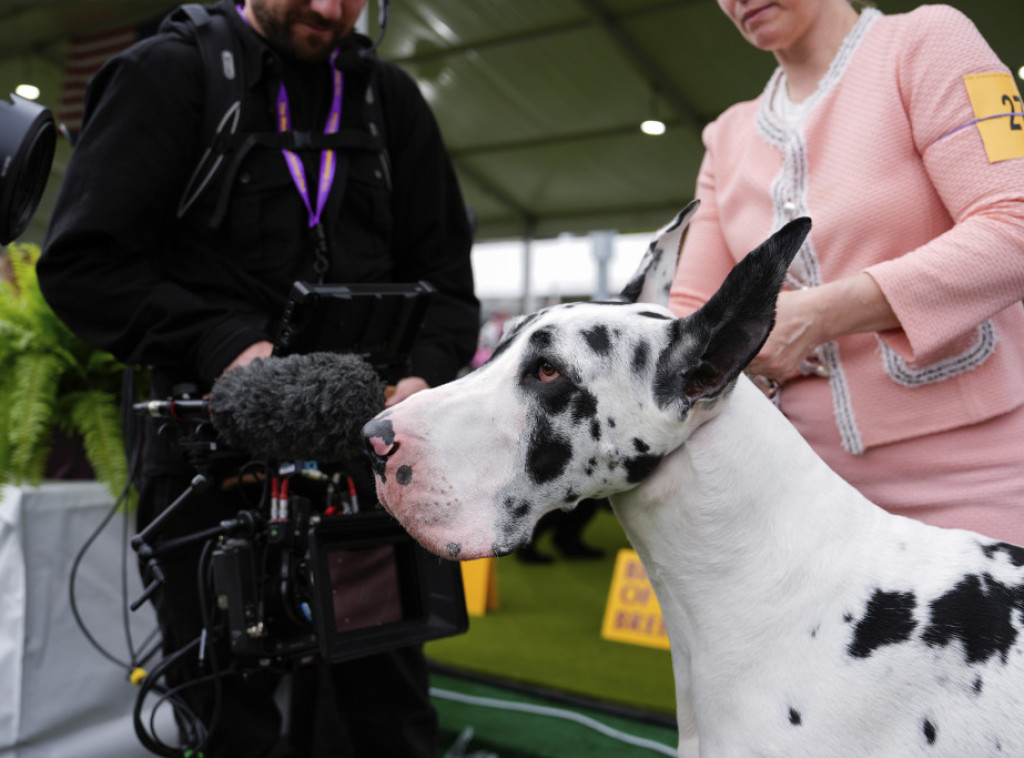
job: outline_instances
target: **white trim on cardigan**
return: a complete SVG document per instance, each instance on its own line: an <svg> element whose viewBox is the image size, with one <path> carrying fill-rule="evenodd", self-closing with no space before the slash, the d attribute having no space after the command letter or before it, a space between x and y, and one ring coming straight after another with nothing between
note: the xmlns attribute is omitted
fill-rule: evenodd
<svg viewBox="0 0 1024 758"><path fill-rule="evenodd" d="M766 86L756 118L756 128L771 143L779 149L783 157L781 170L771 189L775 229L800 216L809 214L807 205L808 171L807 149L803 133L805 119L792 129L772 108L775 92L786 84L785 73L778 67ZM834 412L843 447L852 454L861 455L865 450L854 415L850 392L836 342L827 342L816 349L818 358L828 370ZM853 54L870 27L882 14L877 9L869 8L864 10L840 47L826 74L819 83L817 89L806 102L805 114L809 114L820 100L839 82ZM819 259L809 236L792 263L787 279L790 285L796 287L810 287L822 284Z"/></svg>

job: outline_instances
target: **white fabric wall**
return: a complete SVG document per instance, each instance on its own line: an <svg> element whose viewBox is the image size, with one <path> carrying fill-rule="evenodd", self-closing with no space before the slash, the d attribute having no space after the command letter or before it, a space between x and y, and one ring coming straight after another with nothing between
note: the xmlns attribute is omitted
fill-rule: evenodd
<svg viewBox="0 0 1024 758"><path fill-rule="evenodd" d="M34 488L4 487L0 492L0 755L8 758L135 758L146 753L136 738L130 717L138 689L127 681L127 674L93 649L73 620L69 598L69 574L76 554L110 509L114 501L104 486L95 482L53 482ZM79 570L76 588L78 607L91 632L115 657L128 658L122 616L122 515L118 514L93 544ZM137 647L155 626L155 616L148 604L131 616L130 627ZM142 592L133 552L128 551L128 600L137 599ZM169 707L158 719L159 733L172 741L175 734Z"/></svg>

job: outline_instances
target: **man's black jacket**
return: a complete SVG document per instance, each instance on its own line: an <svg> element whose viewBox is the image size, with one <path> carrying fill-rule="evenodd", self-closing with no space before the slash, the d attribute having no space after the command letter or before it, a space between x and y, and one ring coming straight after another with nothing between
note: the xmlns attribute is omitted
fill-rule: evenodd
<svg viewBox="0 0 1024 758"><path fill-rule="evenodd" d="M41 289L58 315L82 337L127 362L152 365L166 387L173 381L194 381L207 388L237 354L256 341L272 338L292 281L314 278L307 212L278 149L255 147L235 174L226 217L217 229L208 228L218 189L212 186L181 220L175 215L185 186L206 145L201 134L206 79L197 48L187 31L172 29L139 43L109 62L89 86L82 132L65 175L39 266ZM327 282L428 282L438 289L410 358L409 375L421 376L433 386L450 380L468 361L476 345L479 313L469 260L471 232L462 198L436 122L412 79L395 67L371 57L356 60L351 51L365 41L353 35L347 42L356 63L345 71L342 127L367 130L367 83L373 76L372 97L379 97L387 152L365 151L344 155L323 216L331 251ZM225 3L218 4L241 39L246 91L242 132L274 132L274 101L283 78L296 128L322 130L330 101L329 63L302 63L279 56ZM315 185L320 152L303 153L309 182Z"/></svg>

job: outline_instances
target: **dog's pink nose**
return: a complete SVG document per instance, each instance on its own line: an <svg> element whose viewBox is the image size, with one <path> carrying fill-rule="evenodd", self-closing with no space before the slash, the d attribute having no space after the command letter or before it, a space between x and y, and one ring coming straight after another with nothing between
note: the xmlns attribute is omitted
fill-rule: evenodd
<svg viewBox="0 0 1024 758"><path fill-rule="evenodd" d="M397 442L386 442L382 437L374 436L367 439L368 444L375 455L381 458L386 458L392 454L397 447Z"/></svg>

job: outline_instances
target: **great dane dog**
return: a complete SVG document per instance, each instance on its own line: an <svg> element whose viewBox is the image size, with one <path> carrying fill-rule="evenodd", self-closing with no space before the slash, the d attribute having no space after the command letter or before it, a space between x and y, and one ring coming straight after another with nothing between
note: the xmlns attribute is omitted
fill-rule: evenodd
<svg viewBox="0 0 1024 758"><path fill-rule="evenodd" d="M643 562L662 608L671 643L680 736L679 755L710 758L878 756L968 758L1024 755L1024 549L965 531L940 529L885 513L830 470L782 415L742 372L772 329L776 299L787 268L810 229L809 219L790 222L740 262L704 309L678 320L663 306L692 204L655 242L619 302L573 303L546 308L513 323L489 363L456 382L415 395L367 423L364 433L376 471L380 501L424 547L451 560L504 555L529 541L535 523L547 510L570 508L583 498L606 497Z"/></svg>

